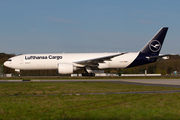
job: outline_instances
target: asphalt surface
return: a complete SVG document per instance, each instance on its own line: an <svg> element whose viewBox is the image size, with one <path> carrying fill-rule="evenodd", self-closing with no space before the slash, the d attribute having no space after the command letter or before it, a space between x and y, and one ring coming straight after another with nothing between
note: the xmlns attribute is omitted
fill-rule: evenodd
<svg viewBox="0 0 180 120"><path fill-rule="evenodd" d="M29 81L34 82L108 82L113 83L128 84L141 85L156 86L173 87L178 87L179 89L180 85L180 79L72 79L64 80L66 79L56 80L51 79L45 80L35 80L26 79L22 80L0 80L0 83L18 82L31 82Z"/></svg>

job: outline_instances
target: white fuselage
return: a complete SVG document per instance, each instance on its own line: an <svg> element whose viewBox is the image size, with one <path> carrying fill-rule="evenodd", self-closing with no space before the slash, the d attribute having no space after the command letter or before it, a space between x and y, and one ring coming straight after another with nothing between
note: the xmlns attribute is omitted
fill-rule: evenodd
<svg viewBox="0 0 180 120"><path fill-rule="evenodd" d="M85 68L86 72L89 73L93 73L92 71L97 69L118 68L127 68L146 64L154 62L158 61L157 60L163 59L168 55L163 55L159 56L160 51L166 35L168 28L169 27L162 27L155 35L139 52L133 53L69 53L63 54L65 53L57 54L26 54L13 57L7 60L4 64L7 67L15 69L16 71L25 70L51 70L55 69L57 70L59 74L70 74L79 69L80 68Z"/></svg>
<svg viewBox="0 0 180 120"><path fill-rule="evenodd" d="M62 53L60 54L26 54L13 57L4 63L4 65L10 68L21 70L49 70L58 69L58 64L61 63L68 63L72 64L77 67L85 67L85 64L84 66L76 63L75 62L87 60L92 59L99 58L116 54L119 54L117 53ZM99 63L98 69L114 68L125 68L133 62L137 57L139 53L140 52L135 52L137 53L128 53L112 58L111 57L111 61L104 61L104 63Z"/></svg>

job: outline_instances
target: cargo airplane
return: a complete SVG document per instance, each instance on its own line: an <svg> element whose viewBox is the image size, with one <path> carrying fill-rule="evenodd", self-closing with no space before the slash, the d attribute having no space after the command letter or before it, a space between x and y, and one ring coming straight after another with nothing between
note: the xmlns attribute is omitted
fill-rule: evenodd
<svg viewBox="0 0 180 120"><path fill-rule="evenodd" d="M156 34L139 52L127 52L118 53L120 52L114 53L71 53L49 54L25 54L16 56L8 59L4 64L4 66L14 69L16 70L14 71L20 72L20 70L56 70L60 74L71 74L75 71L79 69L85 69L86 73L82 74L85 75L95 75L94 70L106 69L111 68L115 68L119 69L124 68L128 68L132 67L146 64L162 60L168 59L170 54L161 55L159 54L163 44L168 28L169 27L162 27Z"/></svg>

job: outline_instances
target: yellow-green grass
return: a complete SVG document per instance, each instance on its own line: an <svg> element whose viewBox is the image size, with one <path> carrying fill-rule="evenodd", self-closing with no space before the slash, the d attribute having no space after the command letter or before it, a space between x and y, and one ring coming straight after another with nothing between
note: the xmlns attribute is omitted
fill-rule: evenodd
<svg viewBox="0 0 180 120"><path fill-rule="evenodd" d="M153 91L172 90L180 90L180 88L166 87L148 86L139 85L123 84L115 83L97 82L90 83L92 82L64 82L60 83L46 82L25 82L23 83L0 83L0 96L3 95L32 95L37 94L35 95L42 94L66 94L85 93L93 93L112 92L123 92L142 91Z"/></svg>
<svg viewBox="0 0 180 120"><path fill-rule="evenodd" d="M0 119L24 119L22 120L29 119L45 119L43 120L50 119L90 119L98 119L102 120L107 119L128 119L126 120L132 119L136 119L140 120L149 119L179 119L180 117L180 103L179 101L180 97L180 93L167 93L165 94L131 94L99 95L95 95L69 96L56 95L58 96L35 96L3 97L0 98Z"/></svg>
<svg viewBox="0 0 180 120"><path fill-rule="evenodd" d="M180 88L162 87L149 86L133 85L113 83L101 83L103 82L95 83L82 82L78 83L77 82L67 83L49 83L29 82L24 83L0 83L0 95L8 95L6 96L0 96L0 119L18 119L29 120L40 119L44 120L48 119L55 119L59 120L64 119L97 119L101 120L108 119L136 119L140 120L149 119L180 119L180 93L173 93L139 94L122 94L100 95L60 95L66 93L85 93L108 92L119 92L142 91L150 91L173 90L179 90ZM59 94L59 95L29 96L24 96L26 95L31 95L34 94ZM23 95L23 96L8 96L10 95Z"/></svg>

